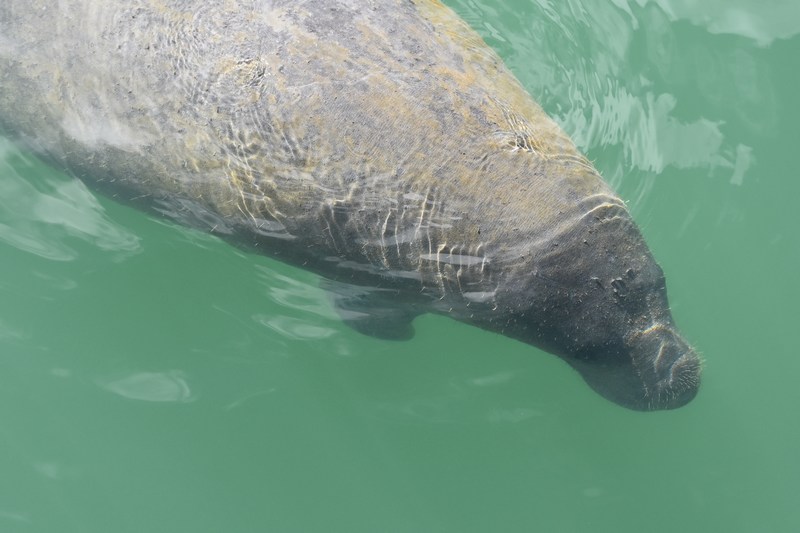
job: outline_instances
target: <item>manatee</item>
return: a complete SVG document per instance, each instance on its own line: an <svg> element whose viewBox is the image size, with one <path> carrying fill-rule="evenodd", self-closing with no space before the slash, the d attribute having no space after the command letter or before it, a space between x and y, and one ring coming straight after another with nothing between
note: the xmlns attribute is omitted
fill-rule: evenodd
<svg viewBox="0 0 800 533"><path fill-rule="evenodd" d="M123 3L98 0L4 0L0 5L0 129L9 136L102 194L321 275L345 321L359 331L390 340L413 336L412 320L422 313L435 313L533 345L563 358L603 397L637 411L684 406L698 391L701 365L697 354L678 332L669 308L664 277L624 204L559 127L545 114L492 50L451 10L435 0L236 1L132 0Z"/></svg>

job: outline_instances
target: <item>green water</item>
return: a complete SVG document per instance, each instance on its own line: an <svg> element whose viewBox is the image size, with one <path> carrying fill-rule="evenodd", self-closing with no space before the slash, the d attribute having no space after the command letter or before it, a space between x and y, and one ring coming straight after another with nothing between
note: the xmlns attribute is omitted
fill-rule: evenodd
<svg viewBox="0 0 800 533"><path fill-rule="evenodd" d="M450 3L496 48L531 92L564 127L626 199L667 275L675 320L707 359L701 394L688 406L673 412L630 413L598 397L560 360L511 340L438 317L420 316L414 340L398 344L362 337L339 323L315 276L259 256L246 255L208 236L163 223L89 193L82 185L2 143L0 147L0 531L5 532L699 532L800 532L800 387L800 358L794 346L800 297L799 182L796 169L799 129L800 3L789 1L723 0L461 1Z"/></svg>

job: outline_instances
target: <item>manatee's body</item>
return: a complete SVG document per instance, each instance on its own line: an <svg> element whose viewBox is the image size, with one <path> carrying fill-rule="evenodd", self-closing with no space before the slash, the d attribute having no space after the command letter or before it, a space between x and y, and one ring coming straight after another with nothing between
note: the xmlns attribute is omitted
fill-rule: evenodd
<svg viewBox="0 0 800 533"><path fill-rule="evenodd" d="M132 0L122 3L97 0L4 0L0 5L0 128L108 195L219 235L232 242L319 272L331 281L344 317L360 330L389 337L410 335L410 319L423 312L436 312L540 346L565 358L599 393L632 408L670 408L693 398L699 382L698 357L676 332L668 308L663 277L624 206L560 130L533 101L482 40L446 7L433 0L239 1Z"/></svg>

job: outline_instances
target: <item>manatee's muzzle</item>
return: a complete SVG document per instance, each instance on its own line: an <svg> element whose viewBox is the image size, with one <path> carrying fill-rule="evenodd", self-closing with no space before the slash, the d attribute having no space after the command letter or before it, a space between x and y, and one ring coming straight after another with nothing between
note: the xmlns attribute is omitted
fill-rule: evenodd
<svg viewBox="0 0 800 533"><path fill-rule="evenodd" d="M632 334L624 340L621 346L608 345L599 349L600 354L593 357L580 357L567 359L574 368L580 372L586 383L606 399L630 409L644 411L671 409L681 407L693 399L700 385L701 362L696 352L674 329L672 325L658 324Z"/></svg>
<svg viewBox="0 0 800 533"><path fill-rule="evenodd" d="M701 361L694 349L670 325L655 325L630 338L633 363L642 380L643 402L642 409L670 409L682 406L689 402L696 394L700 383Z"/></svg>

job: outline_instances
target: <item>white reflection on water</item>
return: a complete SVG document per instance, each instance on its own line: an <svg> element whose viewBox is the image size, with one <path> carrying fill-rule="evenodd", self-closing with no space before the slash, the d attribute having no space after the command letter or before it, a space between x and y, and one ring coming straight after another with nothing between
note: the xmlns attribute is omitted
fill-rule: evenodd
<svg viewBox="0 0 800 533"><path fill-rule="evenodd" d="M705 27L708 32L714 34L734 34L755 40L761 46L767 46L776 39L787 38L800 33L800 3L795 0L780 0L754 3L750 0L704 0L700 3L696 0L635 0L639 5L656 4L673 19L685 19L696 25ZM615 0L616 4L624 3L623 0Z"/></svg>
<svg viewBox="0 0 800 533"><path fill-rule="evenodd" d="M573 132L573 140L580 146L601 146L618 144L622 145L625 158L631 166L647 171L661 173L668 165L679 168L708 167L723 167L734 168L735 163L721 153L723 136L719 129L720 124L703 118L690 122L681 122L671 115L678 101L670 94L647 93L644 98L633 96L622 88L611 88L601 101L592 101L589 105L590 110L575 107L561 118L566 129Z"/></svg>
<svg viewBox="0 0 800 533"><path fill-rule="evenodd" d="M152 402L167 402L188 403L196 399L191 390L185 377L182 372L173 370L165 372L144 372L136 373L117 379L98 380L97 384L104 389L127 399Z"/></svg>
<svg viewBox="0 0 800 533"><path fill-rule="evenodd" d="M349 357L354 353L347 336L338 336L341 330L341 319L333 305L331 294L319 286L319 278L315 275L309 274L296 278L291 278L264 266L257 266L257 275L269 301L278 306L272 306L269 313L253 313L251 318L256 324L263 326L280 335L278 343L285 346L284 341L318 341L329 339L324 345L325 354ZM317 319L309 322L309 315L317 315Z"/></svg>
<svg viewBox="0 0 800 533"><path fill-rule="evenodd" d="M489 17L524 21L520 27L502 31L511 38L509 42L497 40L482 21L484 17L476 5L461 6L465 16L502 55L527 88L584 152L597 149L603 156L601 171L615 188L631 169L655 176L669 169L698 169L736 185L746 182L756 160L749 139L735 137L744 128L763 136L775 129L778 104L770 66L761 59L759 45L800 31L800 2L774 2L763 10L751 2L714 0L702 3L685 0L615 0L608 2L521 0L512 4L497 4L495 9L509 13ZM645 176L638 189L638 200L647 195L652 185ZM707 34L730 33L740 37L715 37ZM780 17L790 15L794 22L782 22ZM514 9L524 11L524 17L515 16Z"/></svg>
<svg viewBox="0 0 800 533"><path fill-rule="evenodd" d="M50 374L56 377L63 378L68 378L72 377L72 371L66 368L57 367L50 369Z"/></svg>
<svg viewBox="0 0 800 533"><path fill-rule="evenodd" d="M724 120L699 116L677 118L676 110L681 102L676 94L664 91L663 87L686 90L688 80L697 79L694 72L701 69L698 59L686 57L692 51L680 47L670 16L655 5L634 15L629 6L624 7L628 17L612 16L614 7L598 3L587 6L587 17L569 19L571 24L584 23L594 44L589 48L579 41L572 43L581 48L577 53L590 51L593 60L571 64L586 64L586 71L573 71L555 82L565 85L579 79L577 86L564 86L571 102L557 118L582 149L619 145L626 167L659 174L669 167L683 169L706 168L710 173L720 168L727 169L739 184L753 159L743 156L750 148L743 145L734 145L721 131ZM751 72L749 54L741 50L733 64L717 74L713 85L717 88L720 77L735 76L741 78L740 70ZM771 88L762 76L750 76L756 85L737 82L735 90L762 94L769 93ZM645 65L631 70L631 58L641 45L648 60ZM702 94L703 86L692 91L693 95ZM657 84L652 76L661 79ZM716 51L703 51L712 55Z"/></svg>
<svg viewBox="0 0 800 533"><path fill-rule="evenodd" d="M125 256L140 251L139 238L111 221L95 197L80 181L48 174L45 166L33 163L6 140L0 138L0 241L26 252L51 260L64 261L74 260L79 253L68 244L70 238L76 238L90 243L105 251L121 253ZM27 176L22 176L18 171L19 167L25 169Z"/></svg>
<svg viewBox="0 0 800 533"><path fill-rule="evenodd" d="M66 479L74 479L80 476L80 470L73 466L68 466L54 462L35 462L32 466L37 472L43 476L53 480Z"/></svg>
<svg viewBox="0 0 800 533"><path fill-rule="evenodd" d="M514 372L506 371L490 375L473 378L467 381L469 384L481 387L492 386L502 384L512 380L515 376Z"/></svg>
<svg viewBox="0 0 800 533"><path fill-rule="evenodd" d="M54 290L65 291L73 290L77 288L78 284L75 280L59 275L55 275L48 273L36 271L31 271L32 275L44 286Z"/></svg>
<svg viewBox="0 0 800 533"><path fill-rule="evenodd" d="M371 408L372 416L385 420L389 419L408 422L423 422L429 424L460 425L491 424L515 424L532 419L546 416L546 410L530 406L514 406L490 408L476 408L478 401L471 397L455 394L442 394L438 396L424 397L417 395L405 402L400 401L392 402L373 402Z"/></svg>
<svg viewBox="0 0 800 533"><path fill-rule="evenodd" d="M331 304L328 294L317 285L313 285L305 279L290 278L266 267L258 266L257 274L260 282L270 300L289 308L327 318L339 320ZM309 281L316 278L310 277Z"/></svg>
<svg viewBox="0 0 800 533"><path fill-rule="evenodd" d="M544 416L544 413L540 410L529 408L517 407L519 408L501 409L496 409L489 412L487 416L487 421L494 423L510 423L515 424L527 420L531 418Z"/></svg>
<svg viewBox="0 0 800 533"><path fill-rule="evenodd" d="M260 315L254 315L253 319L257 322L285 336L298 340L324 339L332 336L336 334L336 330L334 329L310 323L306 320L277 315L276 316Z"/></svg>
<svg viewBox="0 0 800 533"><path fill-rule="evenodd" d="M22 332L22 331L11 325L2 319L0 319L0 340L22 340L27 338L28 336Z"/></svg>
<svg viewBox="0 0 800 533"><path fill-rule="evenodd" d="M274 387L248 394L241 397L225 405L224 410L229 411L238 408L248 403L253 400L262 398L263 397L275 393L278 389Z"/></svg>
<svg viewBox="0 0 800 533"><path fill-rule="evenodd" d="M26 515L2 509L0 509L0 520L4 520L19 523L30 523L31 521L30 517Z"/></svg>
<svg viewBox="0 0 800 533"><path fill-rule="evenodd" d="M546 417L550 411L529 397L519 398L511 398L493 395L491 388L496 387L496 391L507 390L508 383L521 376L515 371L510 370L477 377L464 376L452 378L440 383L432 382L433 389L426 391L416 387L391 401L375 399L368 404L371 416L385 420L392 420L409 423L423 422L427 424L458 425L474 425L478 424L499 425L512 425L536 418Z"/></svg>

